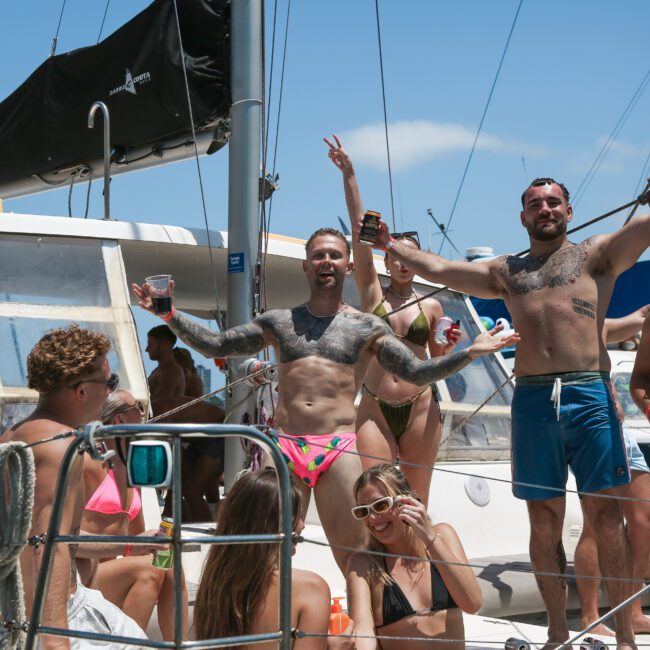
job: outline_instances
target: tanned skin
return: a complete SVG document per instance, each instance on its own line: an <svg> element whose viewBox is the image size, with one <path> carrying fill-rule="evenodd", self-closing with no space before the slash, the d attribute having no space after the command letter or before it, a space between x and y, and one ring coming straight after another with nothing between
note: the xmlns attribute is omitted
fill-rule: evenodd
<svg viewBox="0 0 650 650"><path fill-rule="evenodd" d="M497 350L518 340L518 334L509 339L496 339L489 333L480 334L469 348L437 359L420 360L405 346L394 337L389 327L380 318L357 311L341 302L344 278L352 269L345 241L337 236L328 234L316 237L311 244L303 266L310 288L309 302L292 309L272 310L257 317L253 322L216 333L176 312L167 324L188 345L209 358L254 355L269 345L273 347L277 357L280 390L276 418L277 430L287 435L324 434L354 431L356 415L354 401L371 357L375 356L384 369L418 385L428 384L457 372L477 357ZM352 484L361 471L360 459L354 454L343 454L320 478L314 490L320 518L330 543L359 548L364 536L363 528L358 522L339 516L346 506L353 507ZM153 310L148 285L133 285L134 292L143 308ZM340 568L344 573L349 551L333 550ZM300 482L305 512L310 499L310 490Z"/></svg>
<svg viewBox="0 0 650 650"><path fill-rule="evenodd" d="M99 419L102 405L108 395L108 386L94 381L110 378L110 369L106 357L99 357L95 371L87 378L93 382L81 382L72 387L64 387L49 394L41 395L35 411L27 418L2 435L2 442L14 440L29 444L55 435L67 432L90 421ZM62 461L72 439L64 439L33 447L36 477L32 526L28 536L41 535L47 531L52 510L55 490ZM76 590L76 570L75 565L76 545L58 544L55 549L47 596L41 623L46 626L68 628L67 610L68 598ZM84 503L83 456L77 456L71 466L68 492L64 504L59 532L63 535L79 535L82 512ZM44 546L26 546L20 556L27 617L31 615L35 588L42 561ZM69 638L52 636L40 636L40 642L45 650L70 649Z"/></svg>
<svg viewBox="0 0 650 650"><path fill-rule="evenodd" d="M529 236L530 254L526 257L502 256L488 262L475 264L461 261L452 261L428 252L413 250L397 240L389 250L422 277L483 298L503 298L523 339L516 352L515 373L517 377L576 371L610 371L610 362L602 337L605 314L617 276L632 266L650 244L650 215L639 216L615 233L595 236L575 245L567 240L566 229L574 213L558 183L529 187L525 194L520 219ZM624 533L622 508L616 500L584 496L583 509L598 532L599 558L603 574L631 578L630 550ZM560 572L565 558L560 548L566 498L528 502L531 525L531 560L538 571ZM565 593L560 579L538 576L538 582L549 616L549 649L568 639ZM617 640L619 647L634 645L630 611L626 607L617 617ZM628 585L609 581L607 585L612 606L620 602L630 593ZM382 223L376 245L377 249L385 247L389 237L387 225ZM621 487L603 491L609 494L622 495Z"/></svg>

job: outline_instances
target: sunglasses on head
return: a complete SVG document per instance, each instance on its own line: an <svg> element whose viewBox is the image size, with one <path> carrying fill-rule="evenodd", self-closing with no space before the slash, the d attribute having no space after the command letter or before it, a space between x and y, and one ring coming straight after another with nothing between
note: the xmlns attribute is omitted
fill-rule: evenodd
<svg viewBox="0 0 650 650"><path fill-rule="evenodd" d="M140 400L136 400L133 404L125 405L119 409L114 413L115 415L123 413L136 409L139 411L140 415L144 416L145 414L144 404Z"/></svg>
<svg viewBox="0 0 650 650"><path fill-rule="evenodd" d="M396 503L400 501L402 497L385 496L370 504L356 506L351 509L352 516L357 520L361 520L367 518L371 511L377 514L381 514L389 511Z"/></svg>
<svg viewBox="0 0 650 650"><path fill-rule="evenodd" d="M390 233L392 238L396 239L400 239L409 238L415 240L419 247L420 243L419 236L417 231L407 231L403 232L398 232Z"/></svg>
<svg viewBox="0 0 650 650"><path fill-rule="evenodd" d="M70 388L75 388L83 383L92 383L103 384L108 387L109 392L113 392L118 387L119 383L119 377L116 373L112 373L108 379L91 379L81 380L71 385Z"/></svg>

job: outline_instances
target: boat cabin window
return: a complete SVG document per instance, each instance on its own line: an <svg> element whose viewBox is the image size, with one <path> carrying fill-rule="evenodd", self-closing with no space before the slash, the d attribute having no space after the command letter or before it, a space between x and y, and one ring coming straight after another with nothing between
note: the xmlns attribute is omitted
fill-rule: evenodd
<svg viewBox="0 0 650 650"><path fill-rule="evenodd" d="M3 236L0 240L0 301L19 303L60 305L86 305L105 308L111 304L104 266L101 241L88 241L63 238L53 238L18 236Z"/></svg>
<svg viewBox="0 0 650 650"><path fill-rule="evenodd" d="M637 407L630 394L629 390L631 378L631 372L614 372L611 377L612 383L615 389L622 407L625 419L634 420L640 419L647 420L642 411Z"/></svg>
<svg viewBox="0 0 650 650"><path fill-rule="evenodd" d="M0 341L2 348L0 359L0 432L24 418L33 408L38 396L36 392L27 388L26 358L29 352L46 331L73 323L105 334L111 341L111 350L108 357L112 371L120 374L120 387L130 389L138 400L148 401L148 393L133 316L130 309L129 294L120 247L117 241L77 237L60 237L43 234L21 235L5 234L0 237Z"/></svg>
<svg viewBox="0 0 650 650"><path fill-rule="evenodd" d="M438 384L441 394L441 412L443 428L439 460L509 460L511 427L510 408L514 387L509 383L498 389L511 373L495 355L488 355L474 361L457 373ZM442 304L444 314L459 322L464 336L456 349L464 349L482 331L474 311L466 297L455 292L445 291L435 296ZM487 404L464 425L463 421L489 398Z"/></svg>

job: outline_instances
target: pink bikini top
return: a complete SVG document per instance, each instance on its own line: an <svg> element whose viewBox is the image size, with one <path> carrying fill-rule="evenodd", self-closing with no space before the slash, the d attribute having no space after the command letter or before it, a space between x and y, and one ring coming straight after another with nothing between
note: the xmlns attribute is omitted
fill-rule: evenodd
<svg viewBox="0 0 650 650"><path fill-rule="evenodd" d="M128 514L131 521L137 517L141 510L141 498L138 489L134 489L132 501L128 511L122 509L122 500L119 488L115 479L113 471L109 469L106 477L93 494L84 507L84 510L102 513L107 515L124 514Z"/></svg>

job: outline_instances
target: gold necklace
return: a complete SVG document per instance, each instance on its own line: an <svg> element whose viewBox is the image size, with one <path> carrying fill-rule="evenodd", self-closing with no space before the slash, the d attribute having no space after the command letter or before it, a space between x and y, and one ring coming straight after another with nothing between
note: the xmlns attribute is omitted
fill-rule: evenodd
<svg viewBox="0 0 650 650"><path fill-rule="evenodd" d="M316 318L329 318L335 316L346 308L348 304L342 303L340 307L333 313L325 315L320 315L313 313L307 304L304 305L306 309L310 315Z"/></svg>
<svg viewBox="0 0 650 650"><path fill-rule="evenodd" d="M404 300L407 300L413 296L416 292L412 289L410 294L406 295L399 294L390 284L387 289L395 295L400 298Z"/></svg>

